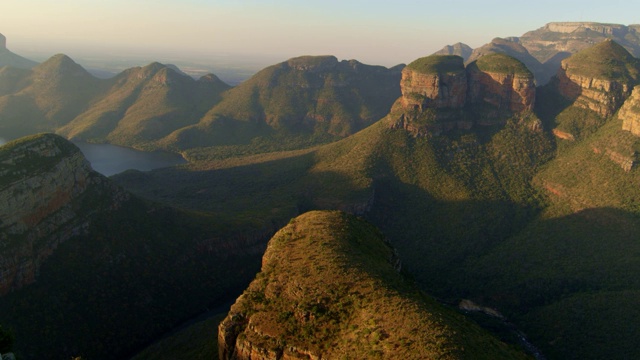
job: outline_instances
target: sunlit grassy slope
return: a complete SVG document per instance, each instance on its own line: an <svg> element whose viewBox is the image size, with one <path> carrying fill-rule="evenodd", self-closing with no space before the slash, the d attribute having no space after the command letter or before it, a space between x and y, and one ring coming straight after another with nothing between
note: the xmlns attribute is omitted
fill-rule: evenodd
<svg viewBox="0 0 640 360"><path fill-rule="evenodd" d="M397 259L381 233L364 221L340 212L314 212L304 214L294 219L271 239L264 257L262 270L232 308L229 317L221 324L221 330L240 326L238 340L271 351L288 353L303 352L328 358L362 359L366 358L403 359L413 358L470 359L493 359L526 358L524 354L501 343L457 312L445 308L420 292L397 271Z"/></svg>

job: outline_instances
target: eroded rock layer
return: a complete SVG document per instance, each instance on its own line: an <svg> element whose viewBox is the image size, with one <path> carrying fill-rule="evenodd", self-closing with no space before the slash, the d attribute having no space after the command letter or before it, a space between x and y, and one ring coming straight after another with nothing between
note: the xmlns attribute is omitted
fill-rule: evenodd
<svg viewBox="0 0 640 360"><path fill-rule="evenodd" d="M21 139L0 147L0 248L0 296L33 282L43 261L54 252L58 245L72 236L85 232L88 226L88 219L97 209L93 207L92 200L104 196L116 195L111 205L116 208L120 199L125 197L124 193L119 191L102 176L92 171L91 167L80 151L74 145L55 135L43 134Z"/></svg>

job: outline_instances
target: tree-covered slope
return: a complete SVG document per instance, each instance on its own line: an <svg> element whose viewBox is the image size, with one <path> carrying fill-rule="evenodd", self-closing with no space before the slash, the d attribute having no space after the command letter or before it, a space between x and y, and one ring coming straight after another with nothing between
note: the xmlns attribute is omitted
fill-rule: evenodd
<svg viewBox="0 0 640 360"><path fill-rule="evenodd" d="M548 358L636 358L635 332L638 255L636 243L638 224L638 200L635 161L636 137L622 128L622 120L611 117L630 94L620 91L622 97L601 113L588 107L589 101L566 97L554 82L538 93L535 112L515 112L500 122L479 118L486 115L470 113L475 121L486 121L492 125L455 128L437 133L421 132L398 126L398 119L408 119L412 111L422 111L398 101L386 118L343 140L301 152L278 153L202 163L178 171L166 170L143 175L123 174L117 180L139 194L161 200L174 198L165 176L190 186L180 193L181 205L233 217L234 212L253 218L256 224L267 224L286 213L314 209L340 209L363 215L382 230L397 251L406 269L422 289L449 303L469 299L502 312L538 346ZM578 131L571 141L554 130L559 124L573 123ZM617 58L616 45L604 43L591 51L609 47L598 61ZM217 199L233 199L247 205L243 209L226 206ZM636 82L627 81L629 91ZM449 112L447 121L456 121ZM197 194L208 194L206 201ZM605 307L610 299L614 307ZM136 175L145 181L137 183Z"/></svg>

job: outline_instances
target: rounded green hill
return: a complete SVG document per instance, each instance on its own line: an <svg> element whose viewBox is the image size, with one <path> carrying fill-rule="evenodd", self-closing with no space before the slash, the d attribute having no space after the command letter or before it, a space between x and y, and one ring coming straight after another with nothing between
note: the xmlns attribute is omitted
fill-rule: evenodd
<svg viewBox="0 0 640 360"><path fill-rule="evenodd" d="M579 52L570 57L563 62L567 69L567 72L572 74L601 79L637 82L640 77L640 60L634 57L624 48L612 40L607 40Z"/></svg>
<svg viewBox="0 0 640 360"><path fill-rule="evenodd" d="M475 63L478 69L484 72L498 73L509 74L513 74L522 76L533 77L533 75L524 63L508 55L500 53L493 53L480 57Z"/></svg>
<svg viewBox="0 0 640 360"><path fill-rule="evenodd" d="M464 63L462 57L455 55L433 55L421 58L414 61L407 66L407 68L425 74L438 74L449 73L447 74L464 72Z"/></svg>

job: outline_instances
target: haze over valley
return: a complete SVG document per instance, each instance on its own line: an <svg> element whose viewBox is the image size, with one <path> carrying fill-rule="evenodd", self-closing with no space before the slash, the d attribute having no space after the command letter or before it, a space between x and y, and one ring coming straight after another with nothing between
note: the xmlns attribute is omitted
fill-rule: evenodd
<svg viewBox="0 0 640 360"><path fill-rule="evenodd" d="M0 358L49 359L620 359L639 358L640 286L640 27L627 18L636 5L605 4L525 4L456 2L446 9L428 2L370 3L218 2L104 2L91 7L73 0L52 8L44 1L10 5L11 18L0 13L0 203Z"/></svg>

